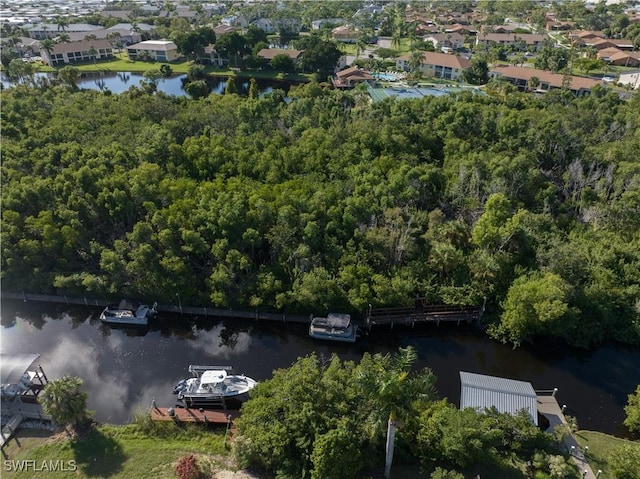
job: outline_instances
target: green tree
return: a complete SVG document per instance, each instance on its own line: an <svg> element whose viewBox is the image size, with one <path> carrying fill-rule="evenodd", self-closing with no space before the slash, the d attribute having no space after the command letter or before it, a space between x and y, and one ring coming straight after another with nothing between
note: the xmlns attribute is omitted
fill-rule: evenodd
<svg viewBox="0 0 640 479"><path fill-rule="evenodd" d="M632 431L640 431L640 384L636 389L635 394L628 394L628 400L627 404L624 409L625 409L626 417L623 423Z"/></svg>
<svg viewBox="0 0 640 479"><path fill-rule="evenodd" d="M210 89L209 85L203 80L196 80L190 82L184 86L185 91L194 99L204 98L209 95Z"/></svg>
<svg viewBox="0 0 640 479"><path fill-rule="evenodd" d="M44 412L52 418L57 424L65 426L70 425L77 426L88 417L86 408L87 394L81 390L83 382L81 378L77 377L63 376L62 378L50 382L46 385L39 398L39 401L42 406Z"/></svg>
<svg viewBox="0 0 640 479"><path fill-rule="evenodd" d="M468 83L476 85L486 84L488 80L488 66L487 62L484 58L480 57L474 57L471 62L471 66L463 72L463 77Z"/></svg>
<svg viewBox="0 0 640 479"><path fill-rule="evenodd" d="M274 70L283 72L288 73L292 72L294 69L294 64L293 59L289 56L285 54L279 54L274 56L274 58L269 62L269 66Z"/></svg>
<svg viewBox="0 0 640 479"><path fill-rule="evenodd" d="M80 76L80 72L77 67L69 66L65 66L58 71L58 77L73 90L77 89L77 83Z"/></svg>
<svg viewBox="0 0 640 479"><path fill-rule="evenodd" d="M250 52L247 42L244 36L237 32L232 32L226 34L220 35L215 42L216 49L222 56L227 58L231 61L233 58L233 66L239 67L242 56Z"/></svg>
<svg viewBox="0 0 640 479"><path fill-rule="evenodd" d="M300 65L303 70L309 72L316 72L322 77L333 72L341 55L341 53L334 41L323 40L320 36L314 34L302 37L294 42L297 49L304 50L304 54L300 60Z"/></svg>
<svg viewBox="0 0 640 479"><path fill-rule="evenodd" d="M637 479L640 468L640 446L637 444L625 444L610 452L608 459L608 463L615 478L618 479Z"/></svg>
<svg viewBox="0 0 640 479"><path fill-rule="evenodd" d="M504 305L499 325L495 331L496 335L506 342L510 342L517 346L523 341L530 340L534 334L555 334L569 338L573 332L578 311L575 307L570 305L571 287L557 274L539 272L517 278L509 289Z"/></svg>

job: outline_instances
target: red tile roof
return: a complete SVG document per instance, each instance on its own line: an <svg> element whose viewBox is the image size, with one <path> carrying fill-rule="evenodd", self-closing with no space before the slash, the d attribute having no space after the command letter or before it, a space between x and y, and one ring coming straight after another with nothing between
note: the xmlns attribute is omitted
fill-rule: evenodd
<svg viewBox="0 0 640 479"><path fill-rule="evenodd" d="M538 69L512 66L501 65L493 68L490 72L497 75L518 80L528 80L536 76L542 83L548 83L551 87L560 88L562 87L565 76L560 74ZM602 82L583 77L571 76L570 88L574 91L584 89L589 90Z"/></svg>

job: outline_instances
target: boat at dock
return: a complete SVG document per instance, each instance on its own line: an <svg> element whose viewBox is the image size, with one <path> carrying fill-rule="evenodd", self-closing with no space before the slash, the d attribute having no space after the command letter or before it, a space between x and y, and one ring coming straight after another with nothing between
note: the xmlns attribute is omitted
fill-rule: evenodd
<svg viewBox="0 0 640 479"><path fill-rule="evenodd" d="M157 302L150 306L145 304L131 302L126 300L122 300L119 305L108 305L102 312L100 316L100 320L106 323L116 325L139 326L147 326L150 319L154 318L157 314Z"/></svg>
<svg viewBox="0 0 640 479"><path fill-rule="evenodd" d="M230 399L240 400L247 397L249 391L257 385L257 381L243 374L239 375L231 374L232 368L228 366L210 366L190 365L189 370L194 376L180 381L174 387L173 393L178 395L178 400L184 403L188 407L198 407L225 406L225 400Z"/></svg>
<svg viewBox="0 0 640 479"><path fill-rule="evenodd" d="M316 317L312 318L309 330L309 336L316 339L339 341L352 343L356 341L358 330L357 325L353 324L349 314L339 313L330 313L325 317Z"/></svg>

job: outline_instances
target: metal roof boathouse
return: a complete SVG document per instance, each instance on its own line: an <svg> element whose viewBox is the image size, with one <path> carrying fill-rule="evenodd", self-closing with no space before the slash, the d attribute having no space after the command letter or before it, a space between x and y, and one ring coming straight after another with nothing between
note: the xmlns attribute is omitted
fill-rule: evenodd
<svg viewBox="0 0 640 479"><path fill-rule="evenodd" d="M1 446L4 446L24 419L48 420L49 418L43 415L40 406L37 401L38 396L48 382L47 378L38 362L40 354L0 354L1 404L2 417L0 434Z"/></svg>
<svg viewBox="0 0 640 479"><path fill-rule="evenodd" d="M538 426L537 396L531 383L522 381L478 374L460 371L461 389L460 409L471 407L482 411L494 407L500 412L514 414L523 409L528 410L531 419L534 424Z"/></svg>

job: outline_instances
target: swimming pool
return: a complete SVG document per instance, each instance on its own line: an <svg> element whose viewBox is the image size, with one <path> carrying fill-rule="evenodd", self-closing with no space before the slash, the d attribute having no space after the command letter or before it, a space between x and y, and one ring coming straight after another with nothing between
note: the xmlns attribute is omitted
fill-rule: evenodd
<svg viewBox="0 0 640 479"><path fill-rule="evenodd" d="M387 81L396 81L398 80L398 76L396 74L388 73L389 72L385 73L378 72L380 73L371 73L372 76L380 80Z"/></svg>

